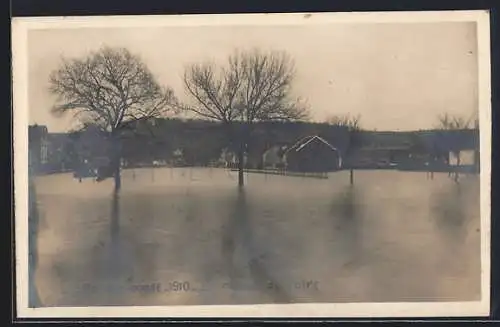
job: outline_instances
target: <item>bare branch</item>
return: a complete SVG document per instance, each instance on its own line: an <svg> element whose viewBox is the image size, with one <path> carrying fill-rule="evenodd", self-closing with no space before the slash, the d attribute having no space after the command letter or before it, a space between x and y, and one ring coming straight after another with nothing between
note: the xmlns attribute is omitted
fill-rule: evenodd
<svg viewBox="0 0 500 327"><path fill-rule="evenodd" d="M172 89L161 87L152 74L138 56L131 54L127 49L104 47L82 58L72 59L64 59L59 68L51 73L49 91L57 97L57 103L51 111L55 114L63 114L70 111L83 113L76 116L78 119L93 120L98 124L102 125L105 130L112 131L120 128L122 124L128 121L150 117L159 117L175 106L176 100Z"/></svg>
<svg viewBox="0 0 500 327"><path fill-rule="evenodd" d="M352 116L348 114L344 114L346 115L333 115L327 118L326 121L329 124L335 126L347 127L350 131L358 131L361 129L360 122L361 117L360 115Z"/></svg>
<svg viewBox="0 0 500 327"><path fill-rule="evenodd" d="M436 127L440 129L451 130L475 129L479 128L479 121L476 115L472 116L467 119L461 116L452 115L448 113L444 113L437 117L438 123Z"/></svg>
<svg viewBox="0 0 500 327"><path fill-rule="evenodd" d="M214 63L195 64L186 68L184 75L184 85L188 94L194 101L195 105L184 105L183 109L192 112L201 117L226 123L237 121L249 123L257 121L282 120L300 120L308 118L308 107L302 101L290 99L290 91L294 73L293 62L285 52L273 52L265 53L258 50L251 51L235 51L228 59L227 65L217 68Z"/></svg>

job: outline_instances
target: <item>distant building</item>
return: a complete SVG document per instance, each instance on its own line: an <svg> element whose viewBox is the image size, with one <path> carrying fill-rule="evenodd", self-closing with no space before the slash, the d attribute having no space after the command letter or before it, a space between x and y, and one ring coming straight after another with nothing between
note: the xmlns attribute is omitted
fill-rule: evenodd
<svg viewBox="0 0 500 327"><path fill-rule="evenodd" d="M223 149L222 149L218 162L218 164L224 167L228 167L232 164L236 163L237 160L236 157L235 153L230 151L226 148L225 148Z"/></svg>
<svg viewBox="0 0 500 327"><path fill-rule="evenodd" d="M283 154L282 147L276 145L271 147L263 153L262 158L262 165L264 169L269 168L274 169L278 168L282 165L284 164Z"/></svg>
<svg viewBox="0 0 500 327"><path fill-rule="evenodd" d="M97 127L90 125L75 136L74 149L77 163L75 165L75 169L84 176L90 177L95 175L95 171L106 168L110 163L111 151L113 150L112 146L109 142L108 135Z"/></svg>
<svg viewBox="0 0 500 327"><path fill-rule="evenodd" d="M47 127L43 125L39 125L35 124L28 127L28 138L29 158L29 162L35 174L43 171L43 167L48 163L49 157L49 150L48 131Z"/></svg>
<svg viewBox="0 0 500 327"><path fill-rule="evenodd" d="M407 146L403 145L399 146L387 146L379 145L377 146L373 146L361 147L351 154L349 164L355 168L382 168L396 166L412 158L412 151L411 146ZM416 156L412 159L416 160Z"/></svg>
<svg viewBox="0 0 500 327"><path fill-rule="evenodd" d="M184 152L182 149L178 148L179 149L174 150L172 154L172 165L175 166L181 166L185 165Z"/></svg>
<svg viewBox="0 0 500 327"><path fill-rule="evenodd" d="M286 150L283 157L286 163L286 169L290 171L307 172L327 172L339 170L342 166L342 159L340 151L326 140L319 136L316 135L303 138Z"/></svg>
<svg viewBox="0 0 500 327"><path fill-rule="evenodd" d="M393 132L384 132L364 131L359 133L356 146L349 151L346 166L357 168L396 168L406 170L447 170L451 166L458 164L456 153L460 153L460 166L469 166L473 169L478 169L479 145L477 132L470 130L430 130L428 131Z"/></svg>
<svg viewBox="0 0 500 327"><path fill-rule="evenodd" d="M238 158L238 154L226 148L224 148L221 152L221 154L219 160L218 160L220 165L227 168L237 168L239 162ZM245 152L243 159L243 163L245 167L247 166L248 162L248 156Z"/></svg>
<svg viewBox="0 0 500 327"><path fill-rule="evenodd" d="M46 163L48 171L53 172L64 172L73 169L77 163L77 159L76 154L74 150L74 141L69 133L49 133L47 138L48 144L48 153L49 157Z"/></svg>
<svg viewBox="0 0 500 327"><path fill-rule="evenodd" d="M447 160L450 166L460 166L472 172L479 172L480 147L479 130L468 129L470 130L462 130L442 131L438 132L435 138L439 148L446 152L448 156Z"/></svg>
<svg viewBox="0 0 500 327"><path fill-rule="evenodd" d="M452 152L449 153L449 164L452 166L471 166L475 164L475 160L476 160L475 156L476 154L474 150L460 150L462 151L458 151L458 153Z"/></svg>

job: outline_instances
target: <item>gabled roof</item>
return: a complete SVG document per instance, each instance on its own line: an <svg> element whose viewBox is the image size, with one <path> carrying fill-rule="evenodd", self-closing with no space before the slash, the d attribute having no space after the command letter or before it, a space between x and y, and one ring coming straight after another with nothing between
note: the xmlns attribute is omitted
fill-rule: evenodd
<svg viewBox="0 0 500 327"><path fill-rule="evenodd" d="M298 152L300 151L307 146L307 145L315 140L317 140L323 143L328 146L328 147L334 151L338 151L338 149L336 148L323 138L317 135L312 135L314 136L308 136L301 139L297 142L291 147L284 152L285 156L288 152L293 151Z"/></svg>

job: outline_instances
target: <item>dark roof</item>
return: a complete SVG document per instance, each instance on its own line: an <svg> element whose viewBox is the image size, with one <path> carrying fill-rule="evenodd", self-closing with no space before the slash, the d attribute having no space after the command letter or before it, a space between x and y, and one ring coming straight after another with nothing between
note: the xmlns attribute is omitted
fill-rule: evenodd
<svg viewBox="0 0 500 327"><path fill-rule="evenodd" d="M31 142L35 142L39 141L43 138L47 137L48 131L47 127L43 125L29 125L28 129L28 133L29 141Z"/></svg>
<svg viewBox="0 0 500 327"><path fill-rule="evenodd" d="M300 151L307 146L307 145L316 140L324 144L328 147L334 151L338 151L338 149L332 145L322 137L315 135L311 135L313 136L308 136L303 138L298 141L288 149L286 150L284 154L286 154L291 151L299 152Z"/></svg>

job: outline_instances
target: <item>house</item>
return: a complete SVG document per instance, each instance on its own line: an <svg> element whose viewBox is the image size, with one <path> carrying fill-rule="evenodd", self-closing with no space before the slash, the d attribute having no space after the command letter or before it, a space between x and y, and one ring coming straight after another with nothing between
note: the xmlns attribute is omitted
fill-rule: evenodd
<svg viewBox="0 0 500 327"><path fill-rule="evenodd" d="M315 135L313 136L309 136L301 139L292 146L286 150L283 156L285 161L287 170L291 171L306 172L326 172L339 170L342 166L342 159L340 151L326 140L319 136Z"/></svg>
<svg viewBox="0 0 500 327"><path fill-rule="evenodd" d="M271 147L263 153L262 158L262 168L267 169L272 168L270 169L275 169L284 166L283 152L284 148L285 147L277 146L276 145Z"/></svg>
<svg viewBox="0 0 500 327"><path fill-rule="evenodd" d="M76 138L75 146L75 150L77 154L81 161L86 160L90 162L95 161L100 163L102 161L101 157L109 157L111 153L112 147L109 141L108 135L95 126L88 126L87 128L79 132Z"/></svg>
<svg viewBox="0 0 500 327"><path fill-rule="evenodd" d="M65 172L74 169L78 161L74 149L74 141L71 134L67 133L48 133L47 137L48 145L48 150L47 171L54 172Z"/></svg>
<svg viewBox="0 0 500 327"><path fill-rule="evenodd" d="M479 171L479 135L478 130L432 130L415 132L415 138L419 140L419 143L423 153L428 155L425 163L423 163L431 169L438 170L447 170L452 166L461 166L472 171ZM423 164L421 159L419 163L412 154L413 167L416 164ZM425 158L425 155L420 156Z"/></svg>
<svg viewBox="0 0 500 327"><path fill-rule="evenodd" d="M172 152L172 154L171 165L176 166L184 166L185 164L184 153L183 149L179 148L178 148Z"/></svg>
<svg viewBox="0 0 500 327"><path fill-rule="evenodd" d="M238 162L239 162L237 153L233 152L226 148L224 148L221 153L221 155L219 159L219 164L226 168L237 168L238 166ZM243 161L244 166L246 166L248 162L248 156L245 152L244 156Z"/></svg>
<svg viewBox="0 0 500 327"><path fill-rule="evenodd" d="M392 132L385 132L365 131L358 133L357 146L349 151L347 160L345 160L346 166L354 168L396 168L406 170L447 170L449 165L458 164L457 152L460 154L460 166L478 166L479 141L477 133L471 130L458 131L440 130L428 130L426 131Z"/></svg>
<svg viewBox="0 0 500 327"><path fill-rule="evenodd" d="M77 160L75 167L75 176L88 177L94 177L96 171L106 169L110 164L110 159L113 147L109 140L107 133L103 132L96 126L89 125L83 130L77 133L75 137L74 150L76 154Z"/></svg>
<svg viewBox="0 0 500 327"><path fill-rule="evenodd" d="M225 149L222 149L221 154L218 161L219 165L220 165L223 167L229 167L231 164L236 163L236 155L232 152L227 149L227 148L223 148Z"/></svg>
<svg viewBox="0 0 500 327"><path fill-rule="evenodd" d="M389 168L394 167L404 162L408 161L412 154L420 156L421 149L417 149L414 145L416 143L411 134L404 132L386 132L362 131L357 134L356 146L350 151L345 165L351 168Z"/></svg>
<svg viewBox="0 0 500 327"><path fill-rule="evenodd" d="M434 142L439 149L447 154L447 160L450 166L460 166L471 171L479 172L480 146L479 130L470 129L467 130L438 131L434 136Z"/></svg>
<svg viewBox="0 0 500 327"><path fill-rule="evenodd" d="M348 165L353 168L387 168L399 165L411 159L416 161L416 157L412 158L411 146L404 146L406 145L396 146L379 145L377 146L372 146L362 147L351 153Z"/></svg>
<svg viewBox="0 0 500 327"><path fill-rule="evenodd" d="M49 150L48 131L47 127L43 125L30 125L28 131L29 162L35 174L44 171L44 166L48 163L49 157Z"/></svg>

